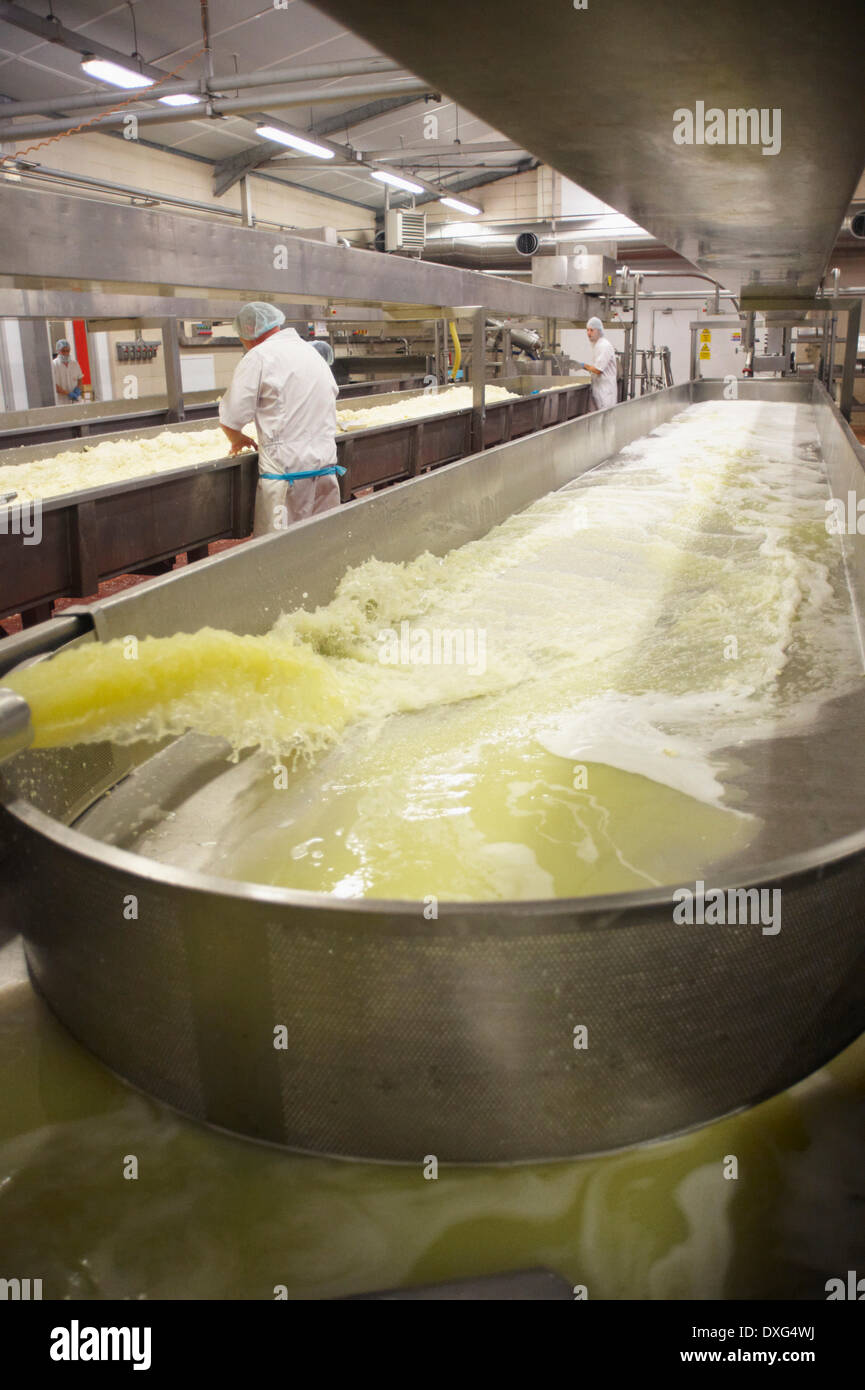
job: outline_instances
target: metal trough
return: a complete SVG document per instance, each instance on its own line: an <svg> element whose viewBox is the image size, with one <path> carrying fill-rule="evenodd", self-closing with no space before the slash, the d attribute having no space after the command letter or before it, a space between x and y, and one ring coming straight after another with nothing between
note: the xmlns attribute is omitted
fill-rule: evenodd
<svg viewBox="0 0 865 1390"><path fill-rule="evenodd" d="M0 510L0 618L21 612L26 626L49 617L55 598L93 594L102 580L171 560L185 551L191 560L206 558L208 545L216 540L246 538L252 532L255 489L258 475L257 454L248 453L61 496L41 504L42 540L32 545L27 538L28 517L15 508ZM439 417L364 430L338 438L339 461L348 471L340 481L344 501L363 489L404 479L472 452L472 411L466 409ZM582 379L539 390L531 377L506 383L526 399L489 405L485 422L485 443L491 445L584 413L588 402L588 387ZM20 464L54 456L57 444L42 442L0 453L0 464ZM165 432L189 432L197 426L189 421L100 436L100 443L146 438ZM358 397L352 409L397 402L417 395L417 391ZM65 445L69 451L85 451L93 441L78 438ZM200 429L215 428L211 420L198 422Z"/></svg>
<svg viewBox="0 0 865 1390"><path fill-rule="evenodd" d="M738 925L713 936L672 924L671 888L582 899L440 905L437 921L425 920L420 902L348 900L232 882L153 862L83 835L73 824L85 811L104 820L158 800L163 809L224 767L222 747L187 737L165 748L108 746L15 755L4 768L2 823L8 912L23 934L33 982L74 1036L120 1076L190 1116L249 1137L303 1150L392 1161L508 1162L601 1152L691 1128L781 1091L833 1056L865 1026L862 907L865 884L865 816L855 772L863 732L859 705L833 768L820 748L766 745L765 785L801 836L796 854L730 871L716 886L782 886L784 930L770 938ZM505 445L132 591L7 641L0 650L0 671L92 623L79 641L167 635L211 624L245 634L266 632L280 611L329 601L346 567L369 557L405 562L425 548L441 554L472 539L665 421L691 401L720 398L723 383L703 382L672 388ZM742 399L814 402L833 491L865 495L862 453L822 386L755 381L739 387ZM845 537L854 596L865 598L865 537ZM809 796L802 796L797 759L811 757L816 770ZM588 1027L590 1047L577 1053L571 1034L579 1022ZM123 918L129 894L137 900L137 920ZM287 1048L273 1047L277 1026L287 1028ZM854 778L842 796L839 768Z"/></svg>
<svg viewBox="0 0 865 1390"><path fill-rule="evenodd" d="M15 506L0 509L0 618L20 612L26 625L50 617L53 599L93 594L102 580L191 552L191 559L206 557L209 542L249 535L258 473L256 453L226 458L44 500L40 509L41 540L36 545L27 538L33 522L32 508ZM100 436L99 443L152 437L164 432L214 428L214 421L200 421ZM57 443L42 443L0 453L0 463L22 464L55 455L58 451ZM87 450L88 440L70 440L64 448L75 452Z"/></svg>
<svg viewBox="0 0 865 1390"><path fill-rule="evenodd" d="M124 399L47 407L29 410L0 412L0 450L31 445L38 441L45 442L77 439L117 430L121 423L126 430L171 422L173 409L166 395L139 398L135 403ZM187 393L184 397L184 414L187 422L203 419L213 420L217 416L219 397L213 390Z"/></svg>

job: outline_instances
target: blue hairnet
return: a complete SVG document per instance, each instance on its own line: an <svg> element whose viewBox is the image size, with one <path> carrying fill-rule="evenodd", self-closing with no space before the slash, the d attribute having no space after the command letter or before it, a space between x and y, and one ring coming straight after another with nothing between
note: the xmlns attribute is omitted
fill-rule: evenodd
<svg viewBox="0 0 865 1390"><path fill-rule="evenodd" d="M587 329L596 329L603 334L604 330L603 324L600 318L594 316L587 321Z"/></svg>
<svg viewBox="0 0 865 1390"><path fill-rule="evenodd" d="M58 352L64 348L70 348L70 344L68 340L64 339L61 339L56 342L55 347Z"/></svg>
<svg viewBox="0 0 865 1390"><path fill-rule="evenodd" d="M233 322L233 328L238 337L245 340L254 340L270 330L285 323L285 315L278 307L266 302L254 301L244 305Z"/></svg>

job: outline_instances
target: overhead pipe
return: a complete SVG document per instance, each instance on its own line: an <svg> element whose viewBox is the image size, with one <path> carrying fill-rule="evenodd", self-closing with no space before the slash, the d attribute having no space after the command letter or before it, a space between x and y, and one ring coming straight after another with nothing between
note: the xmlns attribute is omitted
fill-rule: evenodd
<svg viewBox="0 0 865 1390"><path fill-rule="evenodd" d="M225 91L239 91L252 88L261 89L309 81L323 82L349 76L376 75L404 70L395 62L385 59L363 59L331 64L308 65L302 68L276 69L268 73L229 74L219 77L193 77L160 83L158 90L150 95L151 89L140 89L141 101L156 100L161 96L198 93L216 96ZM44 110L99 111L117 95L113 90L104 89L69 97L50 97L38 100L2 103L3 119L42 114Z"/></svg>
<svg viewBox="0 0 865 1390"><path fill-rule="evenodd" d="M437 96L426 84L414 79L408 82L385 84L379 82L340 89L326 88L290 96L286 94L256 100L251 96L226 99L205 99L193 106L175 107L135 113L139 126L173 123L217 115L239 114L260 110L263 103L270 110L315 105L359 99L402 95ZM69 129L69 119L53 119L37 122L16 124L9 121L0 122L0 140L25 140L62 133ZM124 129L125 116L120 115L92 125L82 135Z"/></svg>
<svg viewBox="0 0 865 1390"><path fill-rule="evenodd" d="M367 58L324 64L315 64L300 68L274 69L268 74L260 72L214 78L209 84L211 89L241 90L252 87L263 87L309 81L327 81L346 77L382 74L405 71L405 67L387 58Z"/></svg>
<svg viewBox="0 0 865 1390"><path fill-rule="evenodd" d="M38 166L34 171L22 170L22 177L28 181L66 184L82 189L82 196L87 196L87 191L91 189L96 193L123 198L128 197L132 204L147 207L166 205L223 217L242 222L243 212L215 203L209 203L162 192L156 193L136 187L74 172ZM287 234L303 238L307 229L286 225L267 218L256 218L256 225L260 227L273 227ZM338 235L338 243L353 249L347 238ZM353 229L361 233L363 228Z"/></svg>
<svg viewBox="0 0 865 1390"><path fill-rule="evenodd" d="M706 298L700 291L674 290L667 291L661 290L655 293L647 292L640 292L640 302L647 300L687 299L692 300ZM734 293L720 290L720 298L727 298L738 306L738 300Z"/></svg>

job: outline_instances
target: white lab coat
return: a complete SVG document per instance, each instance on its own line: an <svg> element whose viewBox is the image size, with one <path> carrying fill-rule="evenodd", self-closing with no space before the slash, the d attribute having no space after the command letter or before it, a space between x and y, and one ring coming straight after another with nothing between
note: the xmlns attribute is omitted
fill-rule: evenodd
<svg viewBox="0 0 865 1390"><path fill-rule="evenodd" d="M239 364L218 409L221 423L241 431L253 420L259 443L259 473L287 473L308 472L337 464L336 434L337 428L335 404L339 389L327 364L311 345L289 327L250 349ZM289 524L339 505L340 495L337 475L289 481L260 479L256 495L254 530L256 536L285 529Z"/></svg>
<svg viewBox="0 0 865 1390"><path fill-rule="evenodd" d="M603 335L593 344L593 354L592 365L601 370L602 376L592 376L591 395L593 409L599 410L616 404L618 394L615 350L609 340Z"/></svg>
<svg viewBox="0 0 865 1390"><path fill-rule="evenodd" d="M71 354L66 362L59 353L53 360L52 364L55 389L58 398L61 402L66 401L66 397L59 395L58 387L67 392L75 387L83 377L83 372L77 361Z"/></svg>

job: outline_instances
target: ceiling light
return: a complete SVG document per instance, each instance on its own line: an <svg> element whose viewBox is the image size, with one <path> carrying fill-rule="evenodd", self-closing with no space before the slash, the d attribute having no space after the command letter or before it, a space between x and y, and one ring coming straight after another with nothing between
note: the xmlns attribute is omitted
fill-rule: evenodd
<svg viewBox="0 0 865 1390"><path fill-rule="evenodd" d="M178 94L157 98L161 103L177 107L184 107L198 104L201 98L188 94Z"/></svg>
<svg viewBox="0 0 865 1390"><path fill-rule="evenodd" d="M88 57L83 60L81 64L82 69L89 75L99 80L124 89L130 89L150 87L154 84L154 80L140 72L103 59Z"/></svg>
<svg viewBox="0 0 865 1390"><path fill-rule="evenodd" d="M441 224L438 230L438 235L442 238L471 238L484 237L487 232L487 227L473 223L454 222ZM436 239L436 234L434 230L430 239ZM502 242L508 239L501 238Z"/></svg>
<svg viewBox="0 0 865 1390"><path fill-rule="evenodd" d="M457 211L472 215L478 215L483 211L480 207L453 197L447 196L442 196L439 201L444 205Z"/></svg>
<svg viewBox="0 0 865 1390"><path fill-rule="evenodd" d="M257 127L256 132L260 137L284 144L303 153L324 159L333 159L335 154L333 150L300 136L269 125L261 125Z"/></svg>
<svg viewBox="0 0 865 1390"><path fill-rule="evenodd" d="M384 170L374 170L371 175L374 179L392 186L412 193L419 194L425 191L423 186L419 184Z"/></svg>

